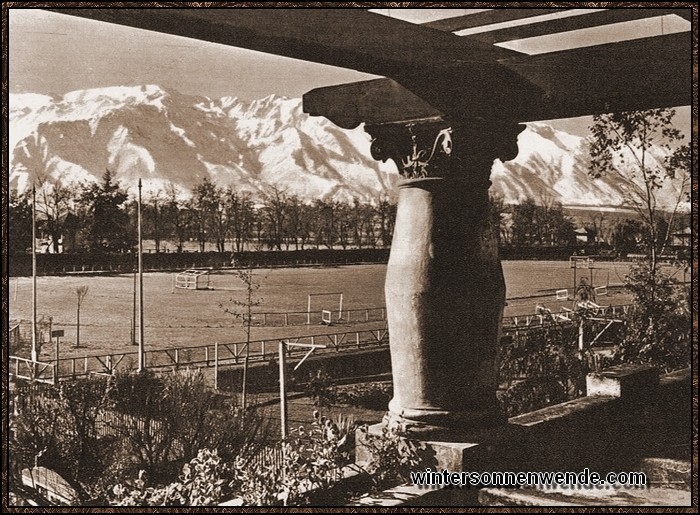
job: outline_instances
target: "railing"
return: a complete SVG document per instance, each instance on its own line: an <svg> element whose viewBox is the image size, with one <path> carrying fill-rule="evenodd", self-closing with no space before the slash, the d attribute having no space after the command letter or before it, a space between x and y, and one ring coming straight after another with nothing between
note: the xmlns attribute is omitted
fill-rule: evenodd
<svg viewBox="0 0 700 515"><path fill-rule="evenodd" d="M539 327L564 322L571 321L572 310L563 308L560 312L551 312L544 309L535 314L505 317L503 319L503 331L506 332L535 327ZM626 315L633 305L602 306L598 306L593 309L587 310L588 313L599 317L605 317L614 318Z"/></svg>
<svg viewBox="0 0 700 515"><path fill-rule="evenodd" d="M233 366L242 364L247 355L249 362L264 362L277 356L279 339L295 343L325 345L324 349L318 349L317 353L339 352L364 348L370 346L387 346L389 339L387 326L380 329L372 329L270 339L247 342L224 342L205 345L165 349L145 350L144 367L151 369L164 369L168 368ZM139 357L136 351L103 355L86 355L82 357L72 357L41 363L14 356L10 357L12 365L11 376L23 379L56 382L60 379L73 378L94 374L112 375L117 372L135 369ZM542 312L530 315L507 317L503 318L503 333L507 334L558 323L572 323L571 311L567 310L560 313ZM630 305L600 307L593 314L600 318L614 318L623 316L630 310ZM291 358L305 354L307 350L302 347L289 347L287 356ZM384 308L373 308L379 312L385 314ZM350 310L356 312L371 310ZM32 369L30 363L36 363Z"/></svg>
<svg viewBox="0 0 700 515"><path fill-rule="evenodd" d="M323 310L309 312L307 311L283 312L264 312L252 313L251 318L251 325L258 326L288 326L317 325L328 322L323 317ZM331 312L331 323L341 322L344 323L361 323L381 321L386 321L386 307L375 307L369 308L334 310L326 310Z"/></svg>
<svg viewBox="0 0 700 515"><path fill-rule="evenodd" d="M248 351L249 362L263 362L277 356L279 339L246 342L220 343L198 346L151 350L145 352L145 366L150 369L177 368L192 366L203 367L228 366L242 364ZM102 374L111 375L118 371L134 369L138 356L137 352L65 358L50 363L56 370L57 378L73 378L94 374ZM348 332L341 332L285 338L280 338L293 343L325 344L325 349L318 349L317 353L337 352L374 346L388 345L388 329L382 328ZM288 357L302 356L309 350L297 347L288 349Z"/></svg>
<svg viewBox="0 0 700 515"><path fill-rule="evenodd" d="M304 311L288 312L267 312L253 313L251 317L251 325L258 326L299 326L311 324L316 325L327 322L323 317L323 310L311 312ZM331 322L356 323L361 323L379 321L386 321L386 307L381 307L358 309L331 310ZM547 314L538 313L526 315L503 317L503 328L519 328L524 326L541 325L547 322ZM601 306L595 314L614 316L618 316L626 314L631 305L620 305L616 306Z"/></svg>
<svg viewBox="0 0 700 515"><path fill-rule="evenodd" d="M10 364L9 374L10 378L20 379L30 381L34 381L52 384L56 384L59 378L57 374L56 366L56 362L41 362L16 356L10 356Z"/></svg>

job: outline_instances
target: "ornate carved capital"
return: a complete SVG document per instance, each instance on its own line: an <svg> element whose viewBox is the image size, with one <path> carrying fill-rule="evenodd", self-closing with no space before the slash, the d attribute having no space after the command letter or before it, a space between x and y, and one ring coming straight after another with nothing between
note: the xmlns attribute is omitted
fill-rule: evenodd
<svg viewBox="0 0 700 515"><path fill-rule="evenodd" d="M443 176L445 170L449 165L449 159L452 153L452 129L446 123L417 123L395 124L366 128L373 138L371 146L372 156L376 159L384 161L388 159L394 160L403 178L410 179Z"/></svg>
<svg viewBox="0 0 700 515"><path fill-rule="evenodd" d="M372 126L368 126L364 129L372 136L371 153L374 158L383 161L390 159L394 160L402 177L406 179L414 179L430 177L442 177L465 178L486 174L486 181L493 162L497 157L505 161L514 158L517 154L517 136L525 127L514 123L490 124L478 121L467 124L453 124L441 119Z"/></svg>

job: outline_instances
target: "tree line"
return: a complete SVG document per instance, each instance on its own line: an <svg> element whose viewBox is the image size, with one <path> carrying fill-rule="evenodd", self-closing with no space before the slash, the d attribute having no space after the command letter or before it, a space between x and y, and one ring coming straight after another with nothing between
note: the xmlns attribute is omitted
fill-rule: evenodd
<svg viewBox="0 0 700 515"><path fill-rule="evenodd" d="M180 195L174 186L143 196L141 206L143 239L153 241L157 253L166 249L181 253L191 241L199 251L238 252L253 250L302 250L310 248L381 248L390 246L396 214L396 205L384 196L371 203L355 198L352 203L318 199L308 203L273 186L259 200L232 187L221 188L205 177L193 189L189 196ZM58 182L46 184L36 192L37 234L47 240L51 253L120 253L133 251L137 243L137 202L115 179L108 169L99 182L69 188ZM13 189L9 199L9 231L11 252L31 252L32 191L19 194Z"/></svg>
<svg viewBox="0 0 700 515"><path fill-rule="evenodd" d="M387 196L371 203L354 199L352 203L318 199L308 203L273 186L259 200L230 186L223 189L205 177L193 189L189 196L182 196L173 185L162 191L145 194L142 200L142 232L144 239L152 241L155 252L171 251L180 252L193 247L200 251L235 252L262 250L300 250L316 248L385 248L390 246L396 215L396 206ZM72 189L56 182L37 189L36 200L38 234L47 242L48 252L105 254L133 252L137 244L137 203L107 170L100 181ZM497 229L499 244L516 250L520 248L596 246L623 256L641 251L645 243L645 223L637 217L613 219L598 211L575 221L560 204L549 198L528 198L516 205L507 205L502 198L492 197L490 204L492 223ZM28 253L31 248L32 191L20 194L12 190L9 201L9 230L10 252ZM654 221L657 233L670 235L689 226L688 216L676 216L671 220L662 212L658 212Z"/></svg>

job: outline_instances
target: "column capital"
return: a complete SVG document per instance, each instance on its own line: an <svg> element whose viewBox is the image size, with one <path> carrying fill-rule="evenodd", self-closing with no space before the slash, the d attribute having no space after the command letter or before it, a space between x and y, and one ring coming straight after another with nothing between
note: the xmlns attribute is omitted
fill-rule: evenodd
<svg viewBox="0 0 700 515"><path fill-rule="evenodd" d="M403 179L437 178L464 179L475 178L485 173L487 182L493 160L499 158L504 161L512 159L518 154L517 136L526 126L511 122L496 123L479 120L467 120L457 124L442 118L368 126L364 129L372 136L371 153L375 159L383 161L391 159L395 162Z"/></svg>

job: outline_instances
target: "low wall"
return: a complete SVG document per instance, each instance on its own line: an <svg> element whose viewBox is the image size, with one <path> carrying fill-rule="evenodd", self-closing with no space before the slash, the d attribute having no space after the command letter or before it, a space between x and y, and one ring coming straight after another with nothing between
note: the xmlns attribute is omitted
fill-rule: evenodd
<svg viewBox="0 0 700 515"><path fill-rule="evenodd" d="M224 252L145 253L142 258L145 271L172 270L181 270L189 268L210 268L217 269L231 267L234 257L238 266L268 267L314 265L336 265L366 263L387 263L390 249L373 249L314 249L287 251L256 251L236 253ZM93 255L89 254L37 254L37 274L42 275L59 275L73 273L127 273L135 271L137 267L137 257L134 253ZM21 276L30 276L32 272L32 256L27 254L12 254L9 260L9 275L14 277Z"/></svg>
<svg viewBox="0 0 700 515"><path fill-rule="evenodd" d="M691 429L693 412L692 379L690 368L659 377L658 371L643 366L627 365L588 375L588 396L511 418L505 426L474 434L470 440L459 442L438 441L416 442L422 448L421 455L428 460L423 466L430 466L434 470L478 472L508 471L512 472L561 471L582 472L584 468L604 474L611 472L638 472L644 470L647 460L678 460L689 463L692 459ZM394 506L459 506L500 505L501 498L513 490L498 488L433 488L403 485L395 496L389 491L380 496L384 505L386 498L396 497ZM357 461L365 461L369 458L361 445L356 448ZM381 424L370 427L370 434L381 435ZM378 499L370 496L360 504L367 505ZM556 492L552 502L556 505Z"/></svg>
<svg viewBox="0 0 700 515"><path fill-rule="evenodd" d="M318 370L323 370L335 383L347 378L373 376L391 372L391 365L389 347L384 348L363 350L333 354L326 353L321 356L311 356L296 370L292 370L301 359L286 360L289 391L295 389L295 385L300 385L308 380L310 376ZM266 363L257 363L249 365L248 374L248 386L250 392L277 391L279 387L279 367L277 359L272 359ZM224 369L219 371L218 385L222 390L233 391L239 391L242 383L242 368L239 364L236 368Z"/></svg>

